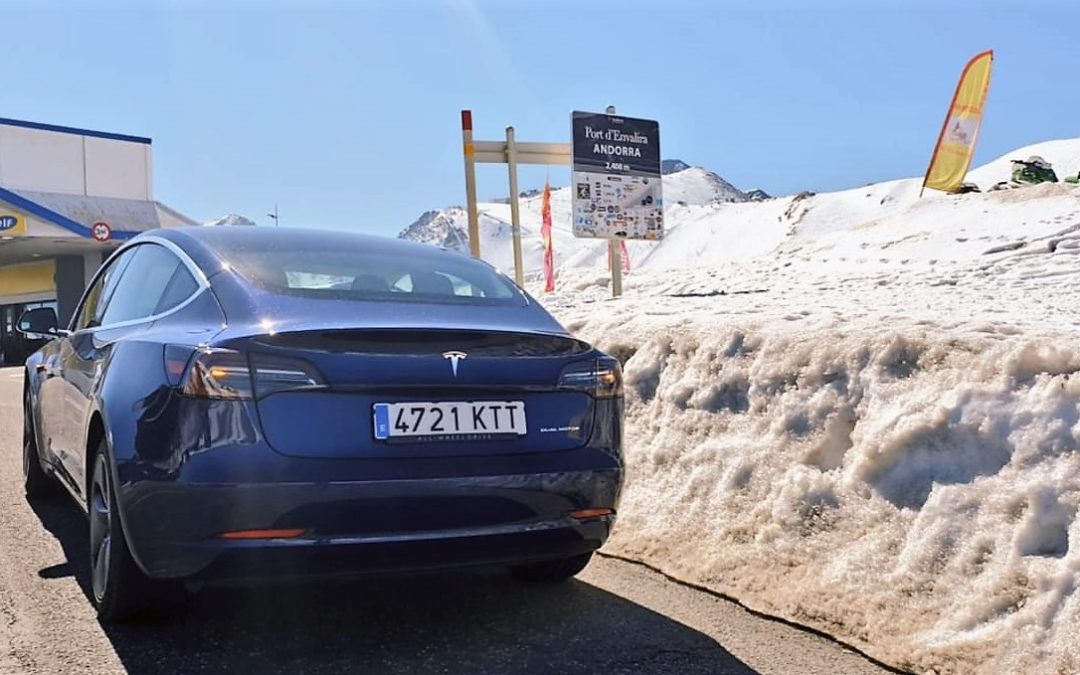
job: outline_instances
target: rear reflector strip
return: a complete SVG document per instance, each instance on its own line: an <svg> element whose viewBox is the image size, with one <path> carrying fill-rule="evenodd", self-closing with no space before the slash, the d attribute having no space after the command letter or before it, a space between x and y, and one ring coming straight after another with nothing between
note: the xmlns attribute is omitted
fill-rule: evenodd
<svg viewBox="0 0 1080 675"><path fill-rule="evenodd" d="M593 508L591 509L587 509L572 511L569 515L573 518L579 520L598 518L613 515L614 511L612 509L602 508Z"/></svg>
<svg viewBox="0 0 1080 675"><path fill-rule="evenodd" d="M274 539L287 539L300 537L307 531L303 529L294 528L290 529L263 529L232 531L222 533L218 535L218 539L235 540Z"/></svg>

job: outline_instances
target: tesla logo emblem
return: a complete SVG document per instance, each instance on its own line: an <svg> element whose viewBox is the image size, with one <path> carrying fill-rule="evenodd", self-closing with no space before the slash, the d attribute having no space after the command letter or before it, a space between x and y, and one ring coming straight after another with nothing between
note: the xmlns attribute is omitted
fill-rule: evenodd
<svg viewBox="0 0 1080 675"><path fill-rule="evenodd" d="M449 360L451 365L453 376L457 376L459 362L467 358L467 354L465 352L457 351L449 351L442 354L443 358Z"/></svg>

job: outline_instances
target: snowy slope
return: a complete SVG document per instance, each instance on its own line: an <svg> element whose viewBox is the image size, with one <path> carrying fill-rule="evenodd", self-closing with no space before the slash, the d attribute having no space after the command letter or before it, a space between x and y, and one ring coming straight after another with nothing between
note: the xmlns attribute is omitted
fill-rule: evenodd
<svg viewBox="0 0 1080 675"><path fill-rule="evenodd" d="M1065 184L1040 186L1015 192L949 195L930 190L920 199L920 180L912 177L838 192L738 204L723 204L669 214L670 236L650 248L639 266L643 269L691 267L733 260L749 260L769 252L778 258L792 257L827 264L832 261L867 260L874 250L888 250L887 259L897 262L974 259L993 247L1053 236L1074 204L1076 189ZM1080 171L1080 139L1047 142L1017 150L971 172L970 177L989 185L1008 178L1011 158L1039 154L1052 162L1061 177Z"/></svg>
<svg viewBox="0 0 1080 675"><path fill-rule="evenodd" d="M865 247L888 247L912 259L929 260L944 257L974 258L995 245L1011 243L1014 231L1031 236L1051 236L1055 226L1053 218L1066 204L1072 189L1065 186L1041 188L1020 195L984 194L953 196L930 190L920 199L920 180L915 178L892 181L838 192L754 201L712 173L700 168L689 168L663 176L667 237L659 243L628 242L634 269L666 269L707 265L728 260L747 260L775 250L780 254L816 257L865 257ZM605 242L573 238L570 227L570 194L565 188L553 190L553 219L556 265L561 271L584 267L606 268ZM1038 154L1052 162L1060 177L1080 172L1080 138L1036 144L1007 154L971 172L968 178L986 187L1010 177L1010 159ZM467 251L467 220L461 207L428 212L400 236ZM509 206L501 203L482 203L481 250L485 259L508 273L513 271ZM539 236L541 197L520 201L526 278L538 278L541 269L542 251ZM978 214L981 234L971 237L967 220Z"/></svg>

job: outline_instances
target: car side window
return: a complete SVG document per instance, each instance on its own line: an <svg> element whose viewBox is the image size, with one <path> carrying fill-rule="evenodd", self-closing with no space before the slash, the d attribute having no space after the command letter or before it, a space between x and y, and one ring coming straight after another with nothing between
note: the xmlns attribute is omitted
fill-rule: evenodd
<svg viewBox="0 0 1080 675"><path fill-rule="evenodd" d="M149 243L135 247L133 260L124 269L116 288L107 302L100 324L104 326L145 318L157 314L161 305L175 299L171 289L176 285L181 293L185 286L193 291L197 286L192 278L188 286L182 274L174 281L180 269L184 268L182 261L165 247ZM173 307L184 299L186 295L174 301ZM185 268L184 273L191 277Z"/></svg>
<svg viewBox="0 0 1080 675"><path fill-rule="evenodd" d="M184 264L179 264L176 268L161 297L154 311L155 314L160 314L176 307L186 300L198 290L198 283Z"/></svg>
<svg viewBox="0 0 1080 675"><path fill-rule="evenodd" d="M85 296L77 315L73 330L81 330L94 327L100 324L103 312L108 302L124 269L131 261L134 255L134 249L129 249L109 262L109 266L98 276Z"/></svg>

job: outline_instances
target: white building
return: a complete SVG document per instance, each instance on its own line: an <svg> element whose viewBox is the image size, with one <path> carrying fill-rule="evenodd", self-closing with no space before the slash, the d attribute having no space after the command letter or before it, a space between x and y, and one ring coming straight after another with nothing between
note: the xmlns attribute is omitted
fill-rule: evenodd
<svg viewBox="0 0 1080 675"><path fill-rule="evenodd" d="M104 259L125 240L150 229L198 224L189 218L153 199L151 139L0 118L0 362L17 363L24 357L27 345L13 327L24 308L48 304L55 306L62 325L66 325L88 281Z"/></svg>

